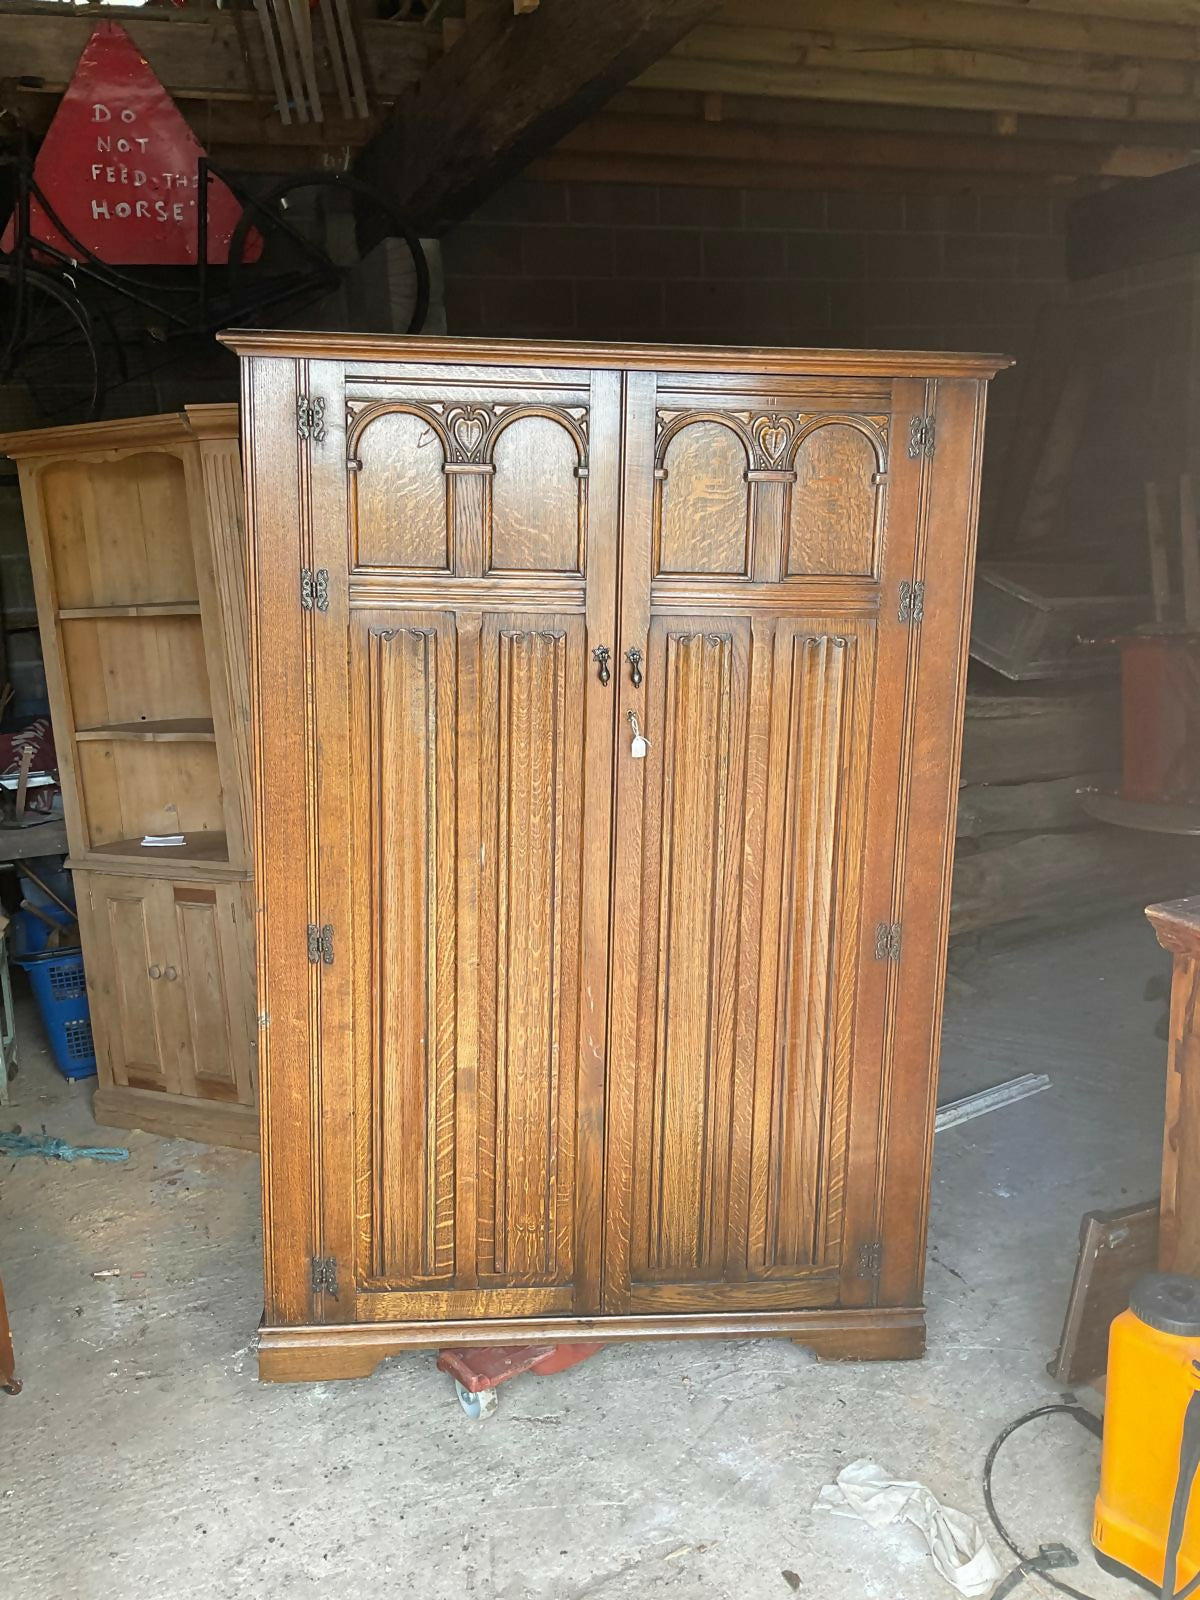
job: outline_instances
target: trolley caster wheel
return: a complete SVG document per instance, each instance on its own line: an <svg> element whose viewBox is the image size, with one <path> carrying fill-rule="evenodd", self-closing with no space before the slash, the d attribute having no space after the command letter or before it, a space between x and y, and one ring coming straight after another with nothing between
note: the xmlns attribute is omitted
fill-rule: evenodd
<svg viewBox="0 0 1200 1600"><path fill-rule="evenodd" d="M486 1389L474 1392L466 1388L461 1381L455 1379L455 1386L459 1402L467 1417L473 1420L485 1420L494 1415L498 1408L498 1395L495 1389Z"/></svg>

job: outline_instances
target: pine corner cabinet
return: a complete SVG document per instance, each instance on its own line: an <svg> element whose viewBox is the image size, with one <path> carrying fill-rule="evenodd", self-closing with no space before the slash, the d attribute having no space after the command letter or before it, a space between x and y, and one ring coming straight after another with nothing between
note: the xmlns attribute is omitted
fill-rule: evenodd
<svg viewBox="0 0 1200 1600"><path fill-rule="evenodd" d="M833 1357L913 1357L924 1348L922 1281L939 1025L986 381L1005 361L952 355L615 346L245 332L226 337L243 358L242 430L248 501L266 1283L259 1372L267 1380L358 1376L401 1348L657 1336L781 1334Z"/></svg>
<svg viewBox="0 0 1200 1600"><path fill-rule="evenodd" d="M18 462L98 1063L94 1111L98 1123L257 1149L247 634L244 538L236 405L199 405L181 412L35 430L0 437L0 450Z"/></svg>

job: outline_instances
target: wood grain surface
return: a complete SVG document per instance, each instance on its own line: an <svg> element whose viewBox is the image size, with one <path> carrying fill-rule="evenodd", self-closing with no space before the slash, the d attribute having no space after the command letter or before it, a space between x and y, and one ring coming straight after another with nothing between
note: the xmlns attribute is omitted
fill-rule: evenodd
<svg viewBox="0 0 1200 1600"><path fill-rule="evenodd" d="M446 1341L461 1327L479 1339L763 1332L801 1338L828 1355L916 1355L922 1347L921 1281L984 390L994 358L730 352L233 335L243 360L250 527L267 1293L260 1371L269 1378L361 1374L392 1349ZM325 573L326 608L300 607L300 568ZM306 953L306 926L329 927L332 960ZM320 438L296 421L321 401Z"/></svg>

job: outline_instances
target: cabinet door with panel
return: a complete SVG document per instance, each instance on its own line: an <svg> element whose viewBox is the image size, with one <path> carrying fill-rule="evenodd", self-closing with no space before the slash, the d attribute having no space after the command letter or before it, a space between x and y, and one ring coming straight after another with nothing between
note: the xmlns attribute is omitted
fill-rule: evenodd
<svg viewBox="0 0 1200 1600"><path fill-rule="evenodd" d="M243 978L250 953L246 887L239 883L216 884L78 871L76 876L92 1015L105 1082L132 1089L153 1090L205 1100L253 1105L252 1037L245 1002L249 994Z"/></svg>
<svg viewBox="0 0 1200 1600"><path fill-rule="evenodd" d="M318 574L324 606L311 609L303 642L316 700L311 923L329 931L330 959L319 962L322 1191L315 1256L338 1263L338 1294L318 1293L317 1317L368 1320L547 1315L600 1310L603 1089L619 447L619 375L568 370L438 369L386 375L322 369L326 441L300 448L311 477L310 545L293 559ZM345 437L332 444L330 419L346 416ZM335 1112L352 1107L353 1140Z"/></svg>
<svg viewBox="0 0 1200 1600"><path fill-rule="evenodd" d="M164 973L174 1006L182 1013L175 1026L181 1040L180 1077L182 1092L202 1100L252 1105L254 1101L252 1030L246 1007L251 997L244 978L251 951L246 886L240 883L208 884L190 881L161 884L163 896L169 897L170 961Z"/></svg>
<svg viewBox="0 0 1200 1600"><path fill-rule="evenodd" d="M75 871L75 880L88 987L102 1083L126 1088L182 1094L181 1069L185 1051L170 973L178 974L178 956L169 883L138 876Z"/></svg>
<svg viewBox="0 0 1200 1600"><path fill-rule="evenodd" d="M877 675L901 674L906 635L893 618L880 619L880 593L912 573L911 502L902 483L889 518L891 384L710 382L698 375L637 373L629 377L621 649L637 652L638 672L624 675L617 772L613 1030L610 1051L605 1310L630 1313L834 1306L855 1289L856 1262L846 1274L846 1237L871 1225L849 1211L874 1183L873 1153L860 1147L851 1161L851 1078L857 1076L857 1115L865 1125L879 1078L870 1040L887 991L873 962L874 908L891 922L890 817L880 813L869 853L869 795L894 793L897 774L894 705L876 705ZM636 725L649 747L640 757L630 735Z"/></svg>

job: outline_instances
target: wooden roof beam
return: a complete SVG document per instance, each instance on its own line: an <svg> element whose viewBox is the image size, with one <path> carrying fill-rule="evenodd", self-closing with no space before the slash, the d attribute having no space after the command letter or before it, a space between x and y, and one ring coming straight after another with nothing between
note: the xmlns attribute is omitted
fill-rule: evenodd
<svg viewBox="0 0 1200 1600"><path fill-rule="evenodd" d="M245 34L253 65L253 74L246 69L232 13L223 10L192 14L173 10L157 13L108 9L103 20L118 22L143 54L170 95L177 100L250 102L252 80L266 86L269 76L258 20L247 16ZM0 2L0 50L6 60L18 64L25 91L59 96L70 82L79 58L99 18L96 8L68 12L42 4L30 11ZM422 74L430 51L430 36L420 23L366 21L363 30L365 52L370 59L375 93L381 100L393 97ZM35 90L29 80L43 80Z"/></svg>
<svg viewBox="0 0 1200 1600"><path fill-rule="evenodd" d="M725 0L715 18L718 23L741 28L790 30L802 25L806 30L981 50L1049 51L1100 56L1145 58L1194 63L1200 60L1200 3L1192 4L1190 17L1182 0L1167 0L1138 17L1138 0L1124 0L1125 15L1097 15L1090 1L1077 12L1044 9L1025 0L970 0L921 0L806 0L801 9L791 0Z"/></svg>
<svg viewBox="0 0 1200 1600"><path fill-rule="evenodd" d="M1049 12L1054 14L1097 16L1138 23L1164 22L1200 26L1200 0L1032 0L980 0L960 0L961 4L998 6L1014 11L1025 17L1035 13Z"/></svg>
<svg viewBox="0 0 1200 1600"><path fill-rule="evenodd" d="M970 63L944 51L937 71L905 72L877 61L867 66L867 58L851 49L822 55L820 65L703 58L672 54L645 71L638 80L638 87L783 98L835 100L1021 113L1072 118L1098 117L1113 121L1180 122L1195 121L1196 103L1194 96L1143 94L1137 89L1033 82L1021 77L1022 63L1013 62L1013 82L979 77Z"/></svg>
<svg viewBox="0 0 1200 1600"><path fill-rule="evenodd" d="M387 191L416 224L425 228L443 226L470 211L504 181L553 144L675 44L714 8L715 0L544 0L532 14L515 15L510 7L496 8L472 21L461 39L398 101L391 119L365 150L358 166L363 176Z"/></svg>
<svg viewBox="0 0 1200 1600"><path fill-rule="evenodd" d="M794 99L776 97L720 94L724 120L787 127L835 128L844 130L922 133L972 137L1002 137L1009 140L1062 141L1107 145L1146 144L1189 152L1188 159L1200 159L1200 123L1193 118L1181 123L1146 123L1096 118L1067 118L1021 113L838 100ZM613 96L604 112L655 118L701 120L707 94L699 91L659 90L634 86Z"/></svg>
<svg viewBox="0 0 1200 1600"><path fill-rule="evenodd" d="M759 167L875 168L989 174L1045 174L1063 177L1137 177L1154 175L1187 164L1193 157L1188 149L1139 145L1102 145L1079 141L1018 139L1008 136L945 137L937 133L797 127L722 119L714 121L601 113L565 136L553 155L676 158L681 161L722 161L743 163L744 182L753 183Z"/></svg>

